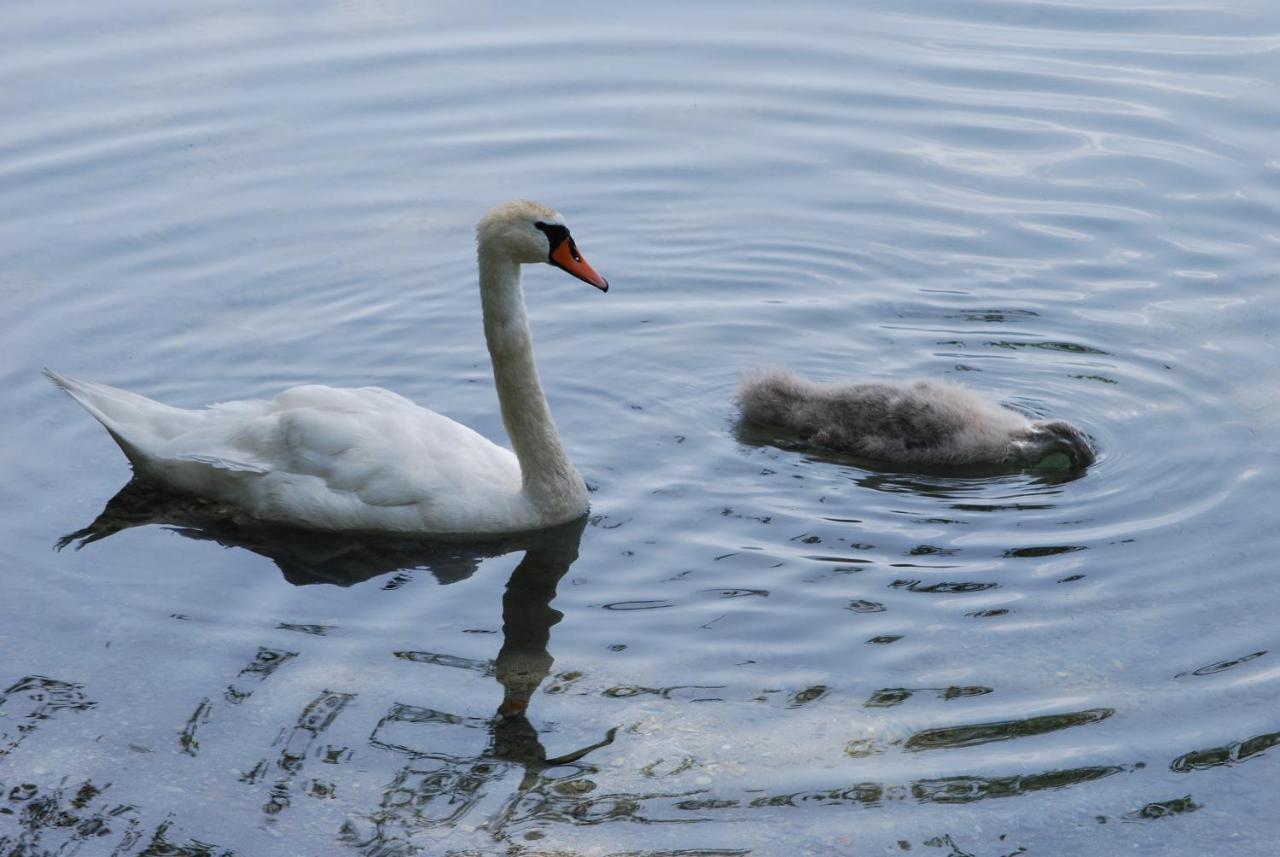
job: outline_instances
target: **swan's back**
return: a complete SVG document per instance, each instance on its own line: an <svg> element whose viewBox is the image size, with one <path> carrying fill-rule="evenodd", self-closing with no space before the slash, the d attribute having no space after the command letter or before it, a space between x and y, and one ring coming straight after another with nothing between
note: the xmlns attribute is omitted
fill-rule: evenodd
<svg viewBox="0 0 1280 857"><path fill-rule="evenodd" d="M920 380L905 384L873 383L817 383L785 370L772 370L745 376L739 388L739 402L746 420L781 428L799 435L816 446L848 452L866 458L899 463L959 464L1021 460L1024 445L1032 443L1038 426L1020 414L991 401L958 384L934 380Z"/></svg>
<svg viewBox="0 0 1280 857"><path fill-rule="evenodd" d="M462 425L383 388L294 387L269 400L247 400L217 404L197 411L175 408L108 385L71 379L49 371L48 376L100 421L124 451L140 476L188 493L223 501L262 519L333 529L457 532L508 531L530 513L520 494L521 474L516 456Z"/></svg>

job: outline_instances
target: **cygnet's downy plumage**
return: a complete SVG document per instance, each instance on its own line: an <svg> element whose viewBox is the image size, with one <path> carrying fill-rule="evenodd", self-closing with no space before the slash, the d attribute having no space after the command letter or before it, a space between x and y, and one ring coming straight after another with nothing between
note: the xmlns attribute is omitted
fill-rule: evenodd
<svg viewBox="0 0 1280 857"><path fill-rule="evenodd" d="M1063 420L1033 421L956 383L923 379L907 383L816 383L786 370L769 370L743 376L737 397L746 420L783 429L800 436L813 445L866 458L896 464L995 464L1083 468L1095 460L1091 442L1083 432Z"/></svg>

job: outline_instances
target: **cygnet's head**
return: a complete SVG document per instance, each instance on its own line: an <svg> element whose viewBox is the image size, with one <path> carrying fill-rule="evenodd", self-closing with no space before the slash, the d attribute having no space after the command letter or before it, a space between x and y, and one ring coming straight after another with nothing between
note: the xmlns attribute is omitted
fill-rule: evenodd
<svg viewBox="0 0 1280 857"><path fill-rule="evenodd" d="M608 291L608 282L593 269L581 255L560 213L548 207L532 201L518 200L504 203L490 210L477 226L477 240L481 255L504 256L519 264L544 262L560 268L603 291Z"/></svg>
<svg viewBox="0 0 1280 857"><path fill-rule="evenodd" d="M1088 436L1070 423L1060 420L1032 422L1026 439L1020 443L1027 462L1045 469L1080 470L1092 464L1095 459L1095 452Z"/></svg>

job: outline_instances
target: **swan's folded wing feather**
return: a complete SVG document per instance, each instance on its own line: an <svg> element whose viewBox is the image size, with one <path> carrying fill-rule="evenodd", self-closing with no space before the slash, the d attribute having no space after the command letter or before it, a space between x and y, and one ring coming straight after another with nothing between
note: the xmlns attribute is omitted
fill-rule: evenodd
<svg viewBox="0 0 1280 857"><path fill-rule="evenodd" d="M381 388L343 389L305 388L281 394L291 404L276 413L277 428L264 432L285 470L320 477L330 490L353 492L365 503L380 506L431 504L443 493L465 492L469 481L498 474L519 476L513 455L463 425Z"/></svg>
<svg viewBox="0 0 1280 857"><path fill-rule="evenodd" d="M168 439L150 462L171 484L199 494L213 495L266 519L302 520L319 526L414 529L429 517L442 525L466 527L469 516L482 515L519 495L522 477L514 454L458 423L395 394L378 388L340 389L311 386L286 391L270 401L228 402L197 413L202 417L188 430Z"/></svg>
<svg viewBox="0 0 1280 857"><path fill-rule="evenodd" d="M174 456L174 460L198 463L219 470L238 473L253 474L265 474L271 472L270 468L253 462L232 459L211 454L193 453L182 453Z"/></svg>

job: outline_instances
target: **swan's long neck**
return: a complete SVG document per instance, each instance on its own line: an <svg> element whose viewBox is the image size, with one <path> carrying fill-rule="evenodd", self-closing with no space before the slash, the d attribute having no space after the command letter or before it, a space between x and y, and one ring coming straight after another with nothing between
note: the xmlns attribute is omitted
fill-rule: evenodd
<svg viewBox="0 0 1280 857"><path fill-rule="evenodd" d="M585 509L586 487L564 449L542 389L533 355L532 340L524 303L519 264L486 252L482 245L479 254L479 268L485 335L492 362L497 392L504 424L521 467L523 488L535 505L549 514Z"/></svg>

